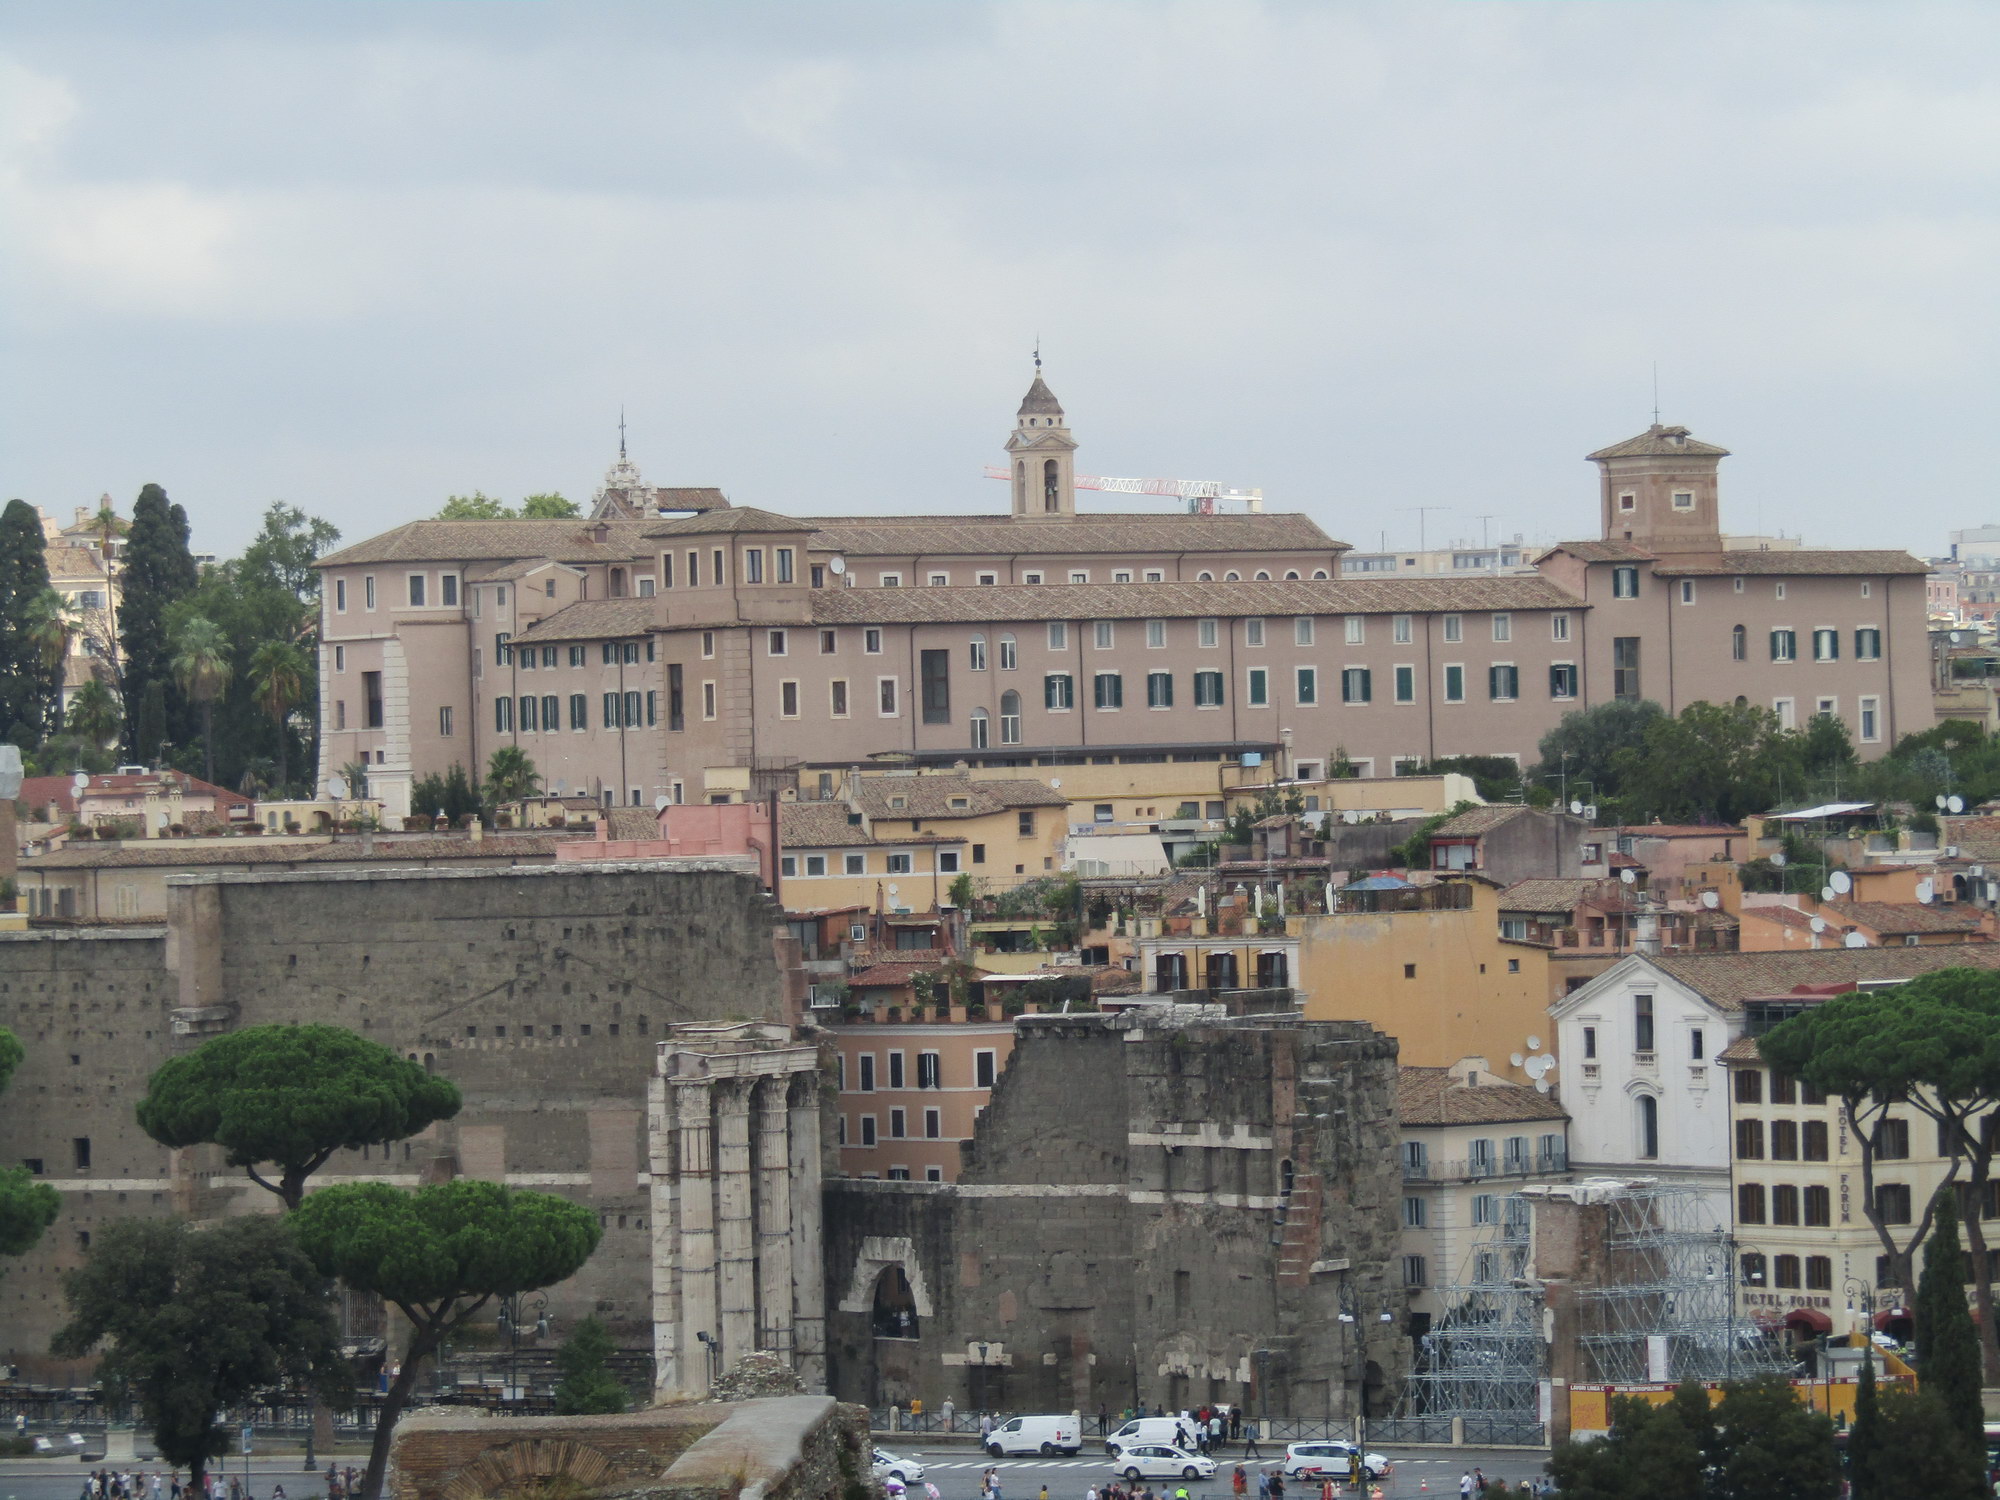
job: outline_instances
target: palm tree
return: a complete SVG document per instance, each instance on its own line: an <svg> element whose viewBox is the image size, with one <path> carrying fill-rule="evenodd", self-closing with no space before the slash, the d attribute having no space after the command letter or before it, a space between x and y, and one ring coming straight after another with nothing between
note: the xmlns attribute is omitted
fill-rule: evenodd
<svg viewBox="0 0 2000 1500"><path fill-rule="evenodd" d="M495 807L531 796L539 789L542 780L533 763L519 747L510 745L496 749L490 759L486 774L484 791L488 804Z"/></svg>
<svg viewBox="0 0 2000 1500"><path fill-rule="evenodd" d="M100 749L115 740L123 726L123 712L117 696L102 678L92 677L81 685L69 703L66 718L67 730Z"/></svg>
<svg viewBox="0 0 2000 1500"><path fill-rule="evenodd" d="M292 710L304 697L311 667L303 650L291 641L272 640L261 644L252 655L250 666L252 684L260 703L276 724L278 741L276 783L281 789L288 784L289 717Z"/></svg>
<svg viewBox="0 0 2000 1500"><path fill-rule="evenodd" d="M26 636L42 669L43 679L50 685L51 719L60 719L65 664L77 622L69 600L54 588L43 588L28 603Z"/></svg>
<svg viewBox="0 0 2000 1500"><path fill-rule="evenodd" d="M202 706L204 748L204 780L213 782L213 752L212 729L214 700L227 688L235 673L228 654L228 641L217 625L202 616L188 616L173 638L171 670L181 689Z"/></svg>

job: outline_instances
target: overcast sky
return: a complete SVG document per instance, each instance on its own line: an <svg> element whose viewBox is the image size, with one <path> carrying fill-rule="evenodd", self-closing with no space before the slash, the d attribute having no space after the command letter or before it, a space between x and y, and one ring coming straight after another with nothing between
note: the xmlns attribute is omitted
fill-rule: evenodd
<svg viewBox="0 0 2000 1500"><path fill-rule="evenodd" d="M202 546L233 551L279 497L333 519L351 540L434 510L451 491L591 493L614 454L622 402L634 457L653 483L721 485L735 501L808 514L1000 509L1005 490L980 476L1009 431L1037 334L1090 473L1207 478L1254 487L1361 547L1413 545L1423 505L1432 542L1491 531L1547 539L1595 533L1595 484L1582 455L1648 424L1657 361L1662 417L1723 446L1726 529L1803 532L1812 543L1942 549L1948 529L1999 520L2000 5L1676 4L662 3L0 3L0 491L60 512L158 480L191 511Z"/></svg>

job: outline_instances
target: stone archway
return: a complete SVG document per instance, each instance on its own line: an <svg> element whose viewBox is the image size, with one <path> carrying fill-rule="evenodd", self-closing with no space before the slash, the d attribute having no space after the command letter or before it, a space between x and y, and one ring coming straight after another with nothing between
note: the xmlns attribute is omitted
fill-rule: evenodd
<svg viewBox="0 0 2000 1500"><path fill-rule="evenodd" d="M457 1473L442 1489L443 1500L488 1500L566 1481L562 1488L583 1491L601 1488L613 1473L612 1459L594 1446L566 1438L527 1439L486 1450Z"/></svg>

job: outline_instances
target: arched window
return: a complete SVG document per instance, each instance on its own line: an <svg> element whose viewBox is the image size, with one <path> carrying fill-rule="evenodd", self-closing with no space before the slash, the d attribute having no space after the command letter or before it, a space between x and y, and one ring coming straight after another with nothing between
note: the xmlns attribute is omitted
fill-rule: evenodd
<svg viewBox="0 0 2000 1500"><path fill-rule="evenodd" d="M984 708L973 709L970 718L970 749L981 750L988 748L989 715Z"/></svg>
<svg viewBox="0 0 2000 1500"><path fill-rule="evenodd" d="M987 670L987 646L986 639L982 633L975 633L970 638L968 645L968 663L970 671L981 672Z"/></svg>
<svg viewBox="0 0 2000 1500"><path fill-rule="evenodd" d="M906 1275L900 1266L892 1265L884 1268L876 1280L871 1318L874 1336L880 1338L915 1339L919 1336L918 1321L913 1294Z"/></svg>
<svg viewBox="0 0 2000 1500"><path fill-rule="evenodd" d="M1636 1153L1639 1159L1657 1159L1659 1152L1658 1098L1649 1094L1641 1094L1636 1101L1637 1119Z"/></svg>
<svg viewBox="0 0 2000 1500"><path fill-rule="evenodd" d="M1312 576L1314 580L1327 580L1329 576L1328 572L1323 569L1316 569Z"/></svg>
<svg viewBox="0 0 2000 1500"><path fill-rule="evenodd" d="M1213 574L1209 571L1205 570L1198 573L1197 577L1197 581L1213 581Z"/></svg>
<svg viewBox="0 0 2000 1500"><path fill-rule="evenodd" d="M1747 649L1747 634L1745 626L1738 624L1733 627L1731 634L1732 652L1732 659L1736 661L1742 661L1746 659Z"/></svg>
<svg viewBox="0 0 2000 1500"><path fill-rule="evenodd" d="M1224 574L1224 581L1241 581L1240 574L1236 570L1231 570Z"/></svg>
<svg viewBox="0 0 2000 1500"><path fill-rule="evenodd" d="M1021 698L1017 691L1010 690L1002 694L1000 702L1000 740L1003 745L1019 745L1022 741L1021 710Z"/></svg>
<svg viewBox="0 0 2000 1500"><path fill-rule="evenodd" d="M1271 575L1268 570L1259 570L1254 575L1255 581L1271 581Z"/></svg>
<svg viewBox="0 0 2000 1500"><path fill-rule="evenodd" d="M1044 512L1055 513L1060 509L1059 496L1060 490L1058 462L1052 458L1045 461L1043 469Z"/></svg>
<svg viewBox="0 0 2000 1500"><path fill-rule="evenodd" d="M1297 569L1287 570L1284 576L1287 581L1295 581L1300 579L1301 575ZM1322 574L1315 576L1325 576Z"/></svg>

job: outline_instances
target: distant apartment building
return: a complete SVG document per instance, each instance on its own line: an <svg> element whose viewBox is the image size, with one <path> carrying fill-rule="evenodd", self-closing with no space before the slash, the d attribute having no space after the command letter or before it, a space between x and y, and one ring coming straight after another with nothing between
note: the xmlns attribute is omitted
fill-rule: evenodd
<svg viewBox="0 0 2000 1500"><path fill-rule="evenodd" d="M984 1006L932 1007L921 1020L849 1020L832 1025L839 1060L837 1142L844 1174L859 1178L945 1182L957 1181L961 1143L969 1138L1016 1041L1013 1018L989 1014Z"/></svg>
<svg viewBox="0 0 2000 1500"><path fill-rule="evenodd" d="M969 768L1261 760L1286 775L1342 757L1363 776L1385 775L1451 754L1507 754L1526 761L1563 713L1613 699L1757 701L1792 723L1838 714L1866 755L1931 722L1921 562L1897 551L1726 551L1717 521L1716 471L1726 451L1664 426L1594 453L1604 498L1602 536L1548 550L1531 573L1456 577L1343 577L1344 545L1299 514L1079 514L1072 437L1057 399L1037 376L1007 444L1014 500L1008 515L799 518L731 504L716 491L647 489L621 461L587 520L415 521L322 559L321 780L359 761L391 817L405 812L414 779L519 746L554 791L621 805L734 800L875 757Z"/></svg>

